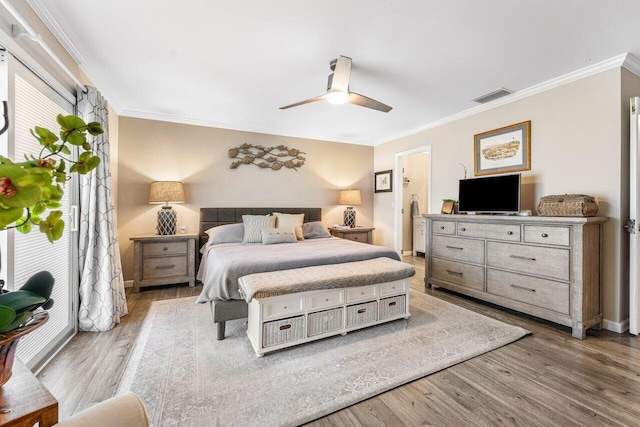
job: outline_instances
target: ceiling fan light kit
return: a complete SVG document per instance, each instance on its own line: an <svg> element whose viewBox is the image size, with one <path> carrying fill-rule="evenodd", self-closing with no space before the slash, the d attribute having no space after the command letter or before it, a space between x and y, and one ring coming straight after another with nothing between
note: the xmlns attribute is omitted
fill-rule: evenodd
<svg viewBox="0 0 640 427"><path fill-rule="evenodd" d="M326 100L332 104L338 105L348 103L384 112L388 112L393 108L380 102L362 95L349 91L349 86L351 65L352 59L344 56L340 56L330 62L330 67L333 72L328 78L327 91L325 94L279 108L282 110L314 102L322 100Z"/></svg>

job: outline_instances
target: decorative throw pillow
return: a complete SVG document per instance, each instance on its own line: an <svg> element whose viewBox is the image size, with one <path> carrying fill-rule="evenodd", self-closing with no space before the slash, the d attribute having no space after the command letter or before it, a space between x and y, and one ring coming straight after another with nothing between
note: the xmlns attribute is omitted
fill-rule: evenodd
<svg viewBox="0 0 640 427"><path fill-rule="evenodd" d="M302 231L302 227L304 219L304 213L300 214L287 214L275 212L273 214L276 218L276 228L283 228L287 229L294 228L297 240L304 240L304 236Z"/></svg>
<svg viewBox="0 0 640 427"><path fill-rule="evenodd" d="M241 243L243 239L244 230L244 226L241 222L237 224L231 224L218 226L207 230L205 233L209 236L208 244L233 243Z"/></svg>
<svg viewBox="0 0 640 427"><path fill-rule="evenodd" d="M267 228L261 230L262 237L262 241L263 245L273 244L288 243L296 243L297 241L293 228L289 229L279 228Z"/></svg>
<svg viewBox="0 0 640 427"><path fill-rule="evenodd" d="M248 215L243 215L244 233L242 243L262 243L262 237L261 230L267 228L275 228L275 223L276 219L274 216Z"/></svg>
<svg viewBox="0 0 640 427"><path fill-rule="evenodd" d="M302 227L303 234L305 239L309 239L326 238L331 237L331 235L321 222L317 221L316 222L304 223Z"/></svg>

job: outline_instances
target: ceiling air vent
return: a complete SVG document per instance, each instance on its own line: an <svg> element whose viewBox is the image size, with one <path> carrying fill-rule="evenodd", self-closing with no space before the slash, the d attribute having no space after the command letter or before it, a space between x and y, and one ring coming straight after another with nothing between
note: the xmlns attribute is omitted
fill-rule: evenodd
<svg viewBox="0 0 640 427"><path fill-rule="evenodd" d="M504 88L504 87L489 93L473 99L473 101L479 103L483 104L494 100L508 95L514 93L514 91Z"/></svg>

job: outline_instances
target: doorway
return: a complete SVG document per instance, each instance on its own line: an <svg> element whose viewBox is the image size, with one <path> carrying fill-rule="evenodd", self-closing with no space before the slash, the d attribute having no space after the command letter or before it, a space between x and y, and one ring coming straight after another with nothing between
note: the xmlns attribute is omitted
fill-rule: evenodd
<svg viewBox="0 0 640 427"><path fill-rule="evenodd" d="M395 192L394 201L395 210L394 219L394 249L401 254L412 254L414 250L414 224L418 223L414 219L414 213L424 214L429 212L431 191L431 146L428 145L414 149L397 153L394 174L394 187L399 190ZM412 203L415 199L416 203L412 207ZM425 249L417 251L423 253Z"/></svg>

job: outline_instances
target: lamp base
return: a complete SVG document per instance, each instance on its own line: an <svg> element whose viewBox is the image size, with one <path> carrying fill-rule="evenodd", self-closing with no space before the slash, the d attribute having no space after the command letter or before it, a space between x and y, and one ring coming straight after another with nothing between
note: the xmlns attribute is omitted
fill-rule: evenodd
<svg viewBox="0 0 640 427"><path fill-rule="evenodd" d="M174 235L176 231L176 223L177 215L175 211L169 206L163 206L161 210L157 214L157 231L158 235Z"/></svg>
<svg viewBox="0 0 640 427"><path fill-rule="evenodd" d="M344 222L344 225L353 228L356 226L356 214L355 209L354 211L352 207L348 207L344 212L343 218Z"/></svg>

